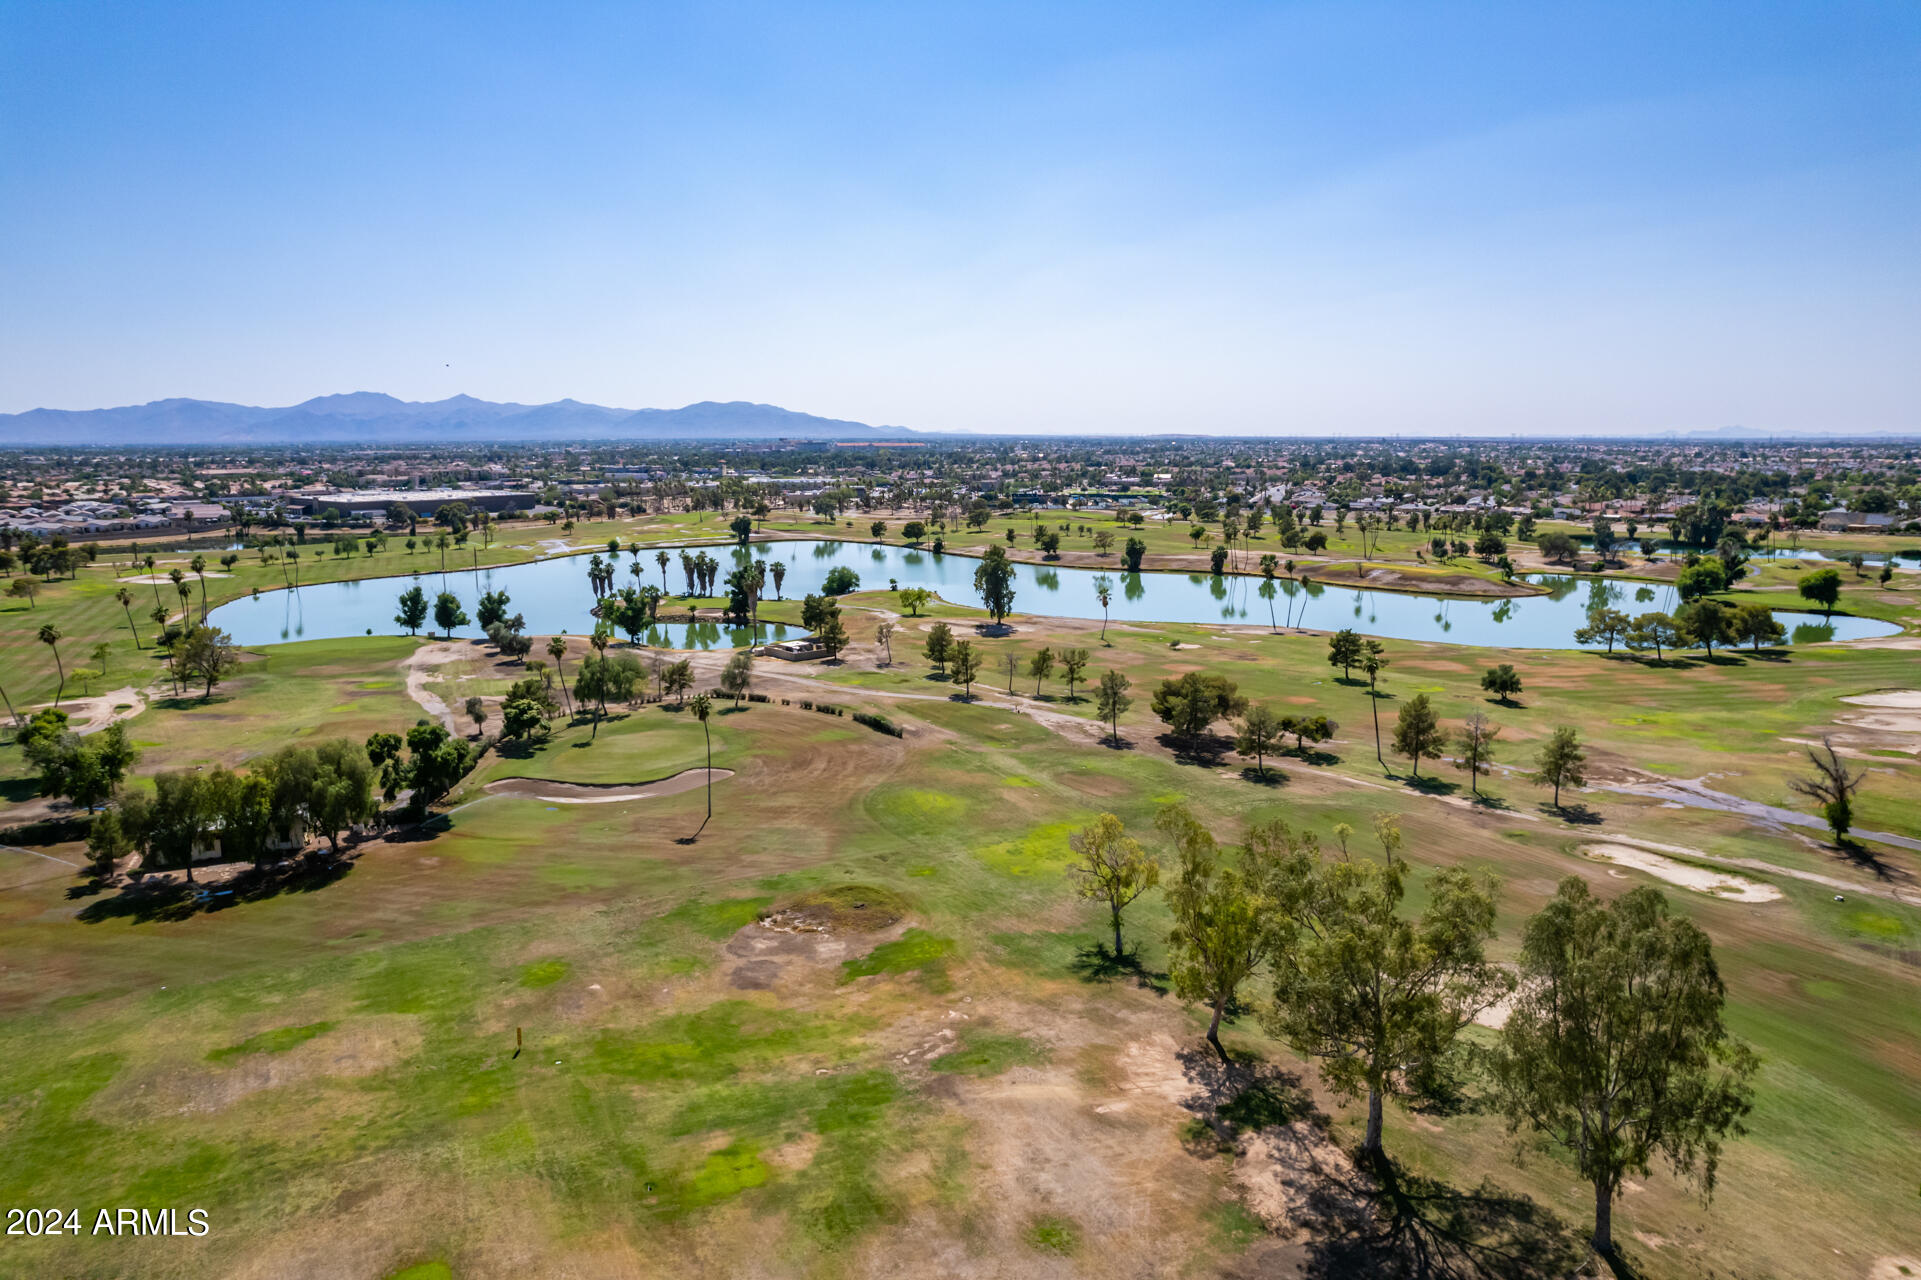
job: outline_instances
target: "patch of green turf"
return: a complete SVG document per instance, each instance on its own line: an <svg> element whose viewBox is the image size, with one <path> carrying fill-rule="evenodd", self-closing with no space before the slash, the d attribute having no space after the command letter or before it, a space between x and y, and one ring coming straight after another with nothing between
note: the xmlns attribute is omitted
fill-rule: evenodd
<svg viewBox="0 0 1921 1280"><path fill-rule="evenodd" d="M565 979L572 971L571 963L557 958L550 958L531 963L522 970L519 985L525 988L542 988L553 985Z"/></svg>
<svg viewBox="0 0 1921 1280"><path fill-rule="evenodd" d="M1222 1248L1238 1253L1266 1233L1266 1225L1237 1199L1218 1204L1211 1216L1215 1237Z"/></svg>
<svg viewBox="0 0 1921 1280"><path fill-rule="evenodd" d="M1053 877L1063 874L1071 856L1067 838L1082 824L1071 822L1059 822L1041 826L1014 840L1000 842L977 849L974 855L992 870L1014 877Z"/></svg>
<svg viewBox="0 0 1921 1280"><path fill-rule="evenodd" d="M838 1054L845 1042L845 1029L828 1020L799 1015L733 999L652 1023L635 1032L606 1030L595 1039L591 1052L593 1064L603 1072L641 1081L699 1080L716 1081L731 1078L744 1070L765 1067L787 1056Z"/></svg>
<svg viewBox="0 0 1921 1280"><path fill-rule="evenodd" d="M769 1178L769 1169L751 1145L735 1143L709 1155L703 1164L681 1187L677 1199L684 1207L697 1208L728 1199L747 1189L763 1185Z"/></svg>
<svg viewBox="0 0 1921 1280"><path fill-rule="evenodd" d="M843 962L842 982L862 977L919 970L937 963L955 950L954 939L934 935L919 929L910 929L902 938L876 947L866 955Z"/></svg>
<svg viewBox="0 0 1921 1280"><path fill-rule="evenodd" d="M700 936L716 940L725 939L755 920L773 900L766 897L743 897L710 902L698 900L687 902L666 913L660 919L685 925Z"/></svg>
<svg viewBox="0 0 1921 1280"><path fill-rule="evenodd" d="M222 1062L257 1053L279 1053L288 1051L332 1029L336 1024L330 1020L303 1025L278 1028L256 1034L230 1046L213 1050L206 1055L209 1061Z"/></svg>
<svg viewBox="0 0 1921 1280"><path fill-rule="evenodd" d="M1069 1258L1080 1250L1081 1236L1078 1227L1068 1219L1047 1215L1034 1218L1022 1236L1027 1244L1038 1251L1050 1253Z"/></svg>
<svg viewBox="0 0 1921 1280"><path fill-rule="evenodd" d="M409 1266L401 1270L391 1273L385 1280L452 1280L453 1272L446 1262L439 1261L429 1261Z"/></svg>
<svg viewBox="0 0 1921 1280"><path fill-rule="evenodd" d="M933 1059L927 1064L929 1069L937 1072L984 1077L997 1075L1015 1066L1038 1065L1048 1060L1045 1049L1024 1037L976 1030L964 1035L959 1048Z"/></svg>

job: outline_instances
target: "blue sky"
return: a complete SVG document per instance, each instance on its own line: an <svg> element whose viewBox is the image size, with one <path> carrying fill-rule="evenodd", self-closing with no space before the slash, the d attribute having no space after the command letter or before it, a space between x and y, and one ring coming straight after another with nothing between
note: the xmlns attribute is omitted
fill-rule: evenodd
<svg viewBox="0 0 1921 1280"><path fill-rule="evenodd" d="M1921 6L1913 3L829 5L8 4L0 8L0 411L129 403L176 395L272 404L347 390L646 406L742 398L879 423L978 430L1487 433L1921 428Z"/></svg>

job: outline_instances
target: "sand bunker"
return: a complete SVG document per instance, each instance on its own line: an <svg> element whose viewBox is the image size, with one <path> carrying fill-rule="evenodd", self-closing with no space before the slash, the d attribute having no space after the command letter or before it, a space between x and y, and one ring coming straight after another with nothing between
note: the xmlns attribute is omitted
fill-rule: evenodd
<svg viewBox="0 0 1921 1280"><path fill-rule="evenodd" d="M1585 846L1581 851L1585 857L1642 871L1674 885L1727 900L1750 903L1774 902L1784 896L1775 886L1719 871L1687 864L1647 850L1626 845L1609 843Z"/></svg>
<svg viewBox="0 0 1921 1280"><path fill-rule="evenodd" d="M724 769L692 769L664 779L638 784L580 784L525 778L506 778L487 784L484 790L492 794L512 795L557 804L599 804L663 797L705 787L710 771L714 782L733 776L733 771Z"/></svg>
<svg viewBox="0 0 1921 1280"><path fill-rule="evenodd" d="M1921 690L1884 690L1873 693L1843 697L1839 701L1872 709L1866 713L1842 716L1843 722L1856 727L1900 734L1921 734Z"/></svg>

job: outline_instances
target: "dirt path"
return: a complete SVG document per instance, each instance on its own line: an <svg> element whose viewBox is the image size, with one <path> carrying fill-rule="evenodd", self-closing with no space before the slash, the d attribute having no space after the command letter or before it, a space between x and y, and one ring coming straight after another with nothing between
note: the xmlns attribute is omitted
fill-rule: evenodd
<svg viewBox="0 0 1921 1280"><path fill-rule="evenodd" d="M486 784L484 790L490 794L519 796L557 804L598 804L663 797L699 789L710 780L721 781L734 776L733 770L717 769L693 769L662 779L636 784L580 784L519 777L500 779Z"/></svg>
<svg viewBox="0 0 1921 1280"><path fill-rule="evenodd" d="M131 685L119 689L97 695L63 699L58 708L69 713L71 727L75 733L84 736L103 730L112 724L133 718L146 709L145 693ZM51 702L35 709L52 707Z"/></svg>
<svg viewBox="0 0 1921 1280"><path fill-rule="evenodd" d="M402 662L407 693L430 716L438 719L450 733L458 733L452 712L441 698L426 687L428 681L434 678L435 668L464 656L468 647L465 642L439 642L425 645L417 649Z"/></svg>

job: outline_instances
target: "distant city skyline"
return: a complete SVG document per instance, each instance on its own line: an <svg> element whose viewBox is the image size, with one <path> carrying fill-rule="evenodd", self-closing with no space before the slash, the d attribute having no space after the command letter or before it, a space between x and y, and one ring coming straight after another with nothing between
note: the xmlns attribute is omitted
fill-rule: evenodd
<svg viewBox="0 0 1921 1280"><path fill-rule="evenodd" d="M28 0L0 24L0 411L107 408L175 397L280 406L341 392L658 408L737 399L875 425L1008 434L1682 435L1736 426L1761 434L1921 432L1921 6L1902 3L1754 7L1476 4L646 7L59 5Z"/></svg>

